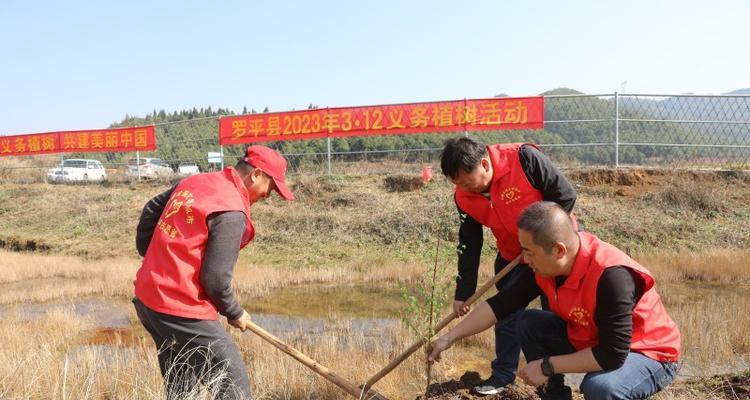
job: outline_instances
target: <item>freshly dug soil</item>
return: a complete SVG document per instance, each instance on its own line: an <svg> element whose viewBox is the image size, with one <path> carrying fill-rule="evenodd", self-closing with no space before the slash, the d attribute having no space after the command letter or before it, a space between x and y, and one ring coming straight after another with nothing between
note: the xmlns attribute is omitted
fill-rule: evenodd
<svg viewBox="0 0 750 400"><path fill-rule="evenodd" d="M420 395L415 400L470 400L474 399L493 400L539 400L533 388L523 385L518 385L498 395L482 396L475 395L470 393L470 389L482 380L478 372L470 371L464 374L459 380L452 380L430 385L427 395Z"/></svg>

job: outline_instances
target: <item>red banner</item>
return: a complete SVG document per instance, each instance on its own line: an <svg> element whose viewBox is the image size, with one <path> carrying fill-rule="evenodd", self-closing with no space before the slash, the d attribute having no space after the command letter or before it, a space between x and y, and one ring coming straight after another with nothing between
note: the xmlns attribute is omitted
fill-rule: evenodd
<svg viewBox="0 0 750 400"><path fill-rule="evenodd" d="M504 98L478 99L437 102L320 109L288 112L255 114L219 118L219 142L223 145L256 142L350 136L423 133L488 130L544 129L544 97L526 97L522 98Z"/></svg>
<svg viewBox="0 0 750 400"><path fill-rule="evenodd" d="M10 136L0 136L0 156L27 155L54 153L83 152L111 152L134 151L151 151L156 149L155 130L154 126L134 127L97 130L71 131Z"/></svg>

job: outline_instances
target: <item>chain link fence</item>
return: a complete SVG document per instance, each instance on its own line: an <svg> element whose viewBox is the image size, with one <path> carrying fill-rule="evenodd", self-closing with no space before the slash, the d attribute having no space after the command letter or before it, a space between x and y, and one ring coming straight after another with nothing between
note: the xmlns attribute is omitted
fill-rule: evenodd
<svg viewBox="0 0 750 400"><path fill-rule="evenodd" d="M687 169L750 169L750 96L734 95L713 96L701 95L612 94L595 95L545 95L545 129L536 131L470 132L466 134L488 143L526 141L538 144L558 164L565 167L593 166L682 168ZM218 144L218 119L221 114L201 116L200 112L178 115L155 113L144 118L127 120L117 126L155 124L158 150L152 152L130 153L90 153L0 158L0 179L19 183L46 181L49 170L58 167L64 159L93 159L101 161L106 169L107 181L126 181L151 178L168 179L198 171L203 172L217 170L226 165L233 165L243 152L244 145L222 146ZM420 171L423 165L437 165L443 141L456 135L438 133L303 140L267 143L288 157L291 174L363 174L412 173ZM139 161L141 165L162 162L161 173L151 174L134 167Z"/></svg>

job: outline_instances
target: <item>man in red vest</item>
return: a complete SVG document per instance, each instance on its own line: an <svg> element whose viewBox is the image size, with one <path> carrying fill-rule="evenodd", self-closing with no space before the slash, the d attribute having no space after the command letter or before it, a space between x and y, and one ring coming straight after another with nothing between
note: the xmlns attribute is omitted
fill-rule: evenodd
<svg viewBox="0 0 750 400"><path fill-rule="evenodd" d="M469 310L463 303L476 291L478 270L483 243L483 226L489 227L495 237L498 253L495 260L495 274L521 253L516 224L519 215L530 204L543 200L552 201L559 204L568 212L572 212L577 194L567 180L543 153L533 145L518 143L486 146L470 138L461 137L448 140L441 155L442 172L456 185L455 198L460 217L458 256L458 274L453 309L459 315L465 315ZM522 307L495 326L495 358L492 362L492 376L473 388L473 392L484 395L497 394L514 381L520 353L520 346L515 334L514 321ZM529 267L521 265L497 284L498 290L502 290L516 280L521 270Z"/></svg>
<svg viewBox="0 0 750 400"><path fill-rule="evenodd" d="M218 314L224 315L231 326L245 331L250 318L232 292L232 275L239 251L253 239L255 234L249 207L257 201L267 197L273 189L285 200L294 200L285 182L287 162L279 153L265 146L250 146L236 165L220 172L199 174L186 178L169 190L153 198L145 205L137 228L136 247L145 260L136 275L134 304L139 319L155 341L161 372L164 378L168 398L182 398L195 393L199 383L204 383L216 399L251 399L250 385L246 367L235 344L219 321Z"/></svg>
<svg viewBox="0 0 750 400"><path fill-rule="evenodd" d="M586 373L580 387L586 399L644 399L659 391L674 380L680 352L680 331L666 311L656 290L654 278L649 271L618 249L589 233L577 232L569 215L555 203L539 202L525 210L518 221L519 236L524 258L534 272L527 271L504 293L481 304L454 328L434 341L429 361L438 361L442 352L458 340L485 330L514 310L527 304L542 293L548 297L551 311L526 310L518 317L517 329L522 348L528 363L518 375L526 382L537 387L542 399L572 399L571 389L564 385L563 373Z"/></svg>

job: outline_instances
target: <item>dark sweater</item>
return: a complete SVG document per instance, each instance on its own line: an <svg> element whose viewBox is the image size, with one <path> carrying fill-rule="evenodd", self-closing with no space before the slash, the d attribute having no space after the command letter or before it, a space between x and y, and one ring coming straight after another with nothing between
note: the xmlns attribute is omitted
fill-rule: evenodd
<svg viewBox="0 0 750 400"><path fill-rule="evenodd" d="M541 192L543 200L557 203L568 212L572 212L576 199L576 192L565 177L552 163L547 156L532 146L523 145L519 148L520 165L531 185ZM458 275L456 279L455 300L464 301L474 294L477 286L477 276L483 242L483 226L457 206L461 219L459 231L458 264Z"/></svg>
<svg viewBox="0 0 750 400"><path fill-rule="evenodd" d="M244 213L240 211L227 211L210 214L207 219L208 231L208 238L200 272L200 282L206 294L221 314L230 319L237 319L241 317L244 311L234 295L231 286L234 266L238 257L241 239L246 227L246 219ZM150 199L144 207L137 227L136 240L136 247L140 256L145 256L151 241L152 236L163 210L176 186Z"/></svg>
<svg viewBox="0 0 750 400"><path fill-rule="evenodd" d="M603 272L598 283L596 298L596 309L594 318L599 334L599 344L591 349L595 359L604 370L610 370L618 368L622 365L630 350L632 335L632 312L635 306L642 296L645 284L640 276L629 268L621 266L612 266ZM498 321L513 312L528 305L528 303L541 294L542 290L536 283L533 271L527 266L523 266L518 279L515 284L508 287L501 293L487 300ZM564 282L566 277L558 277L557 282L559 288Z"/></svg>

